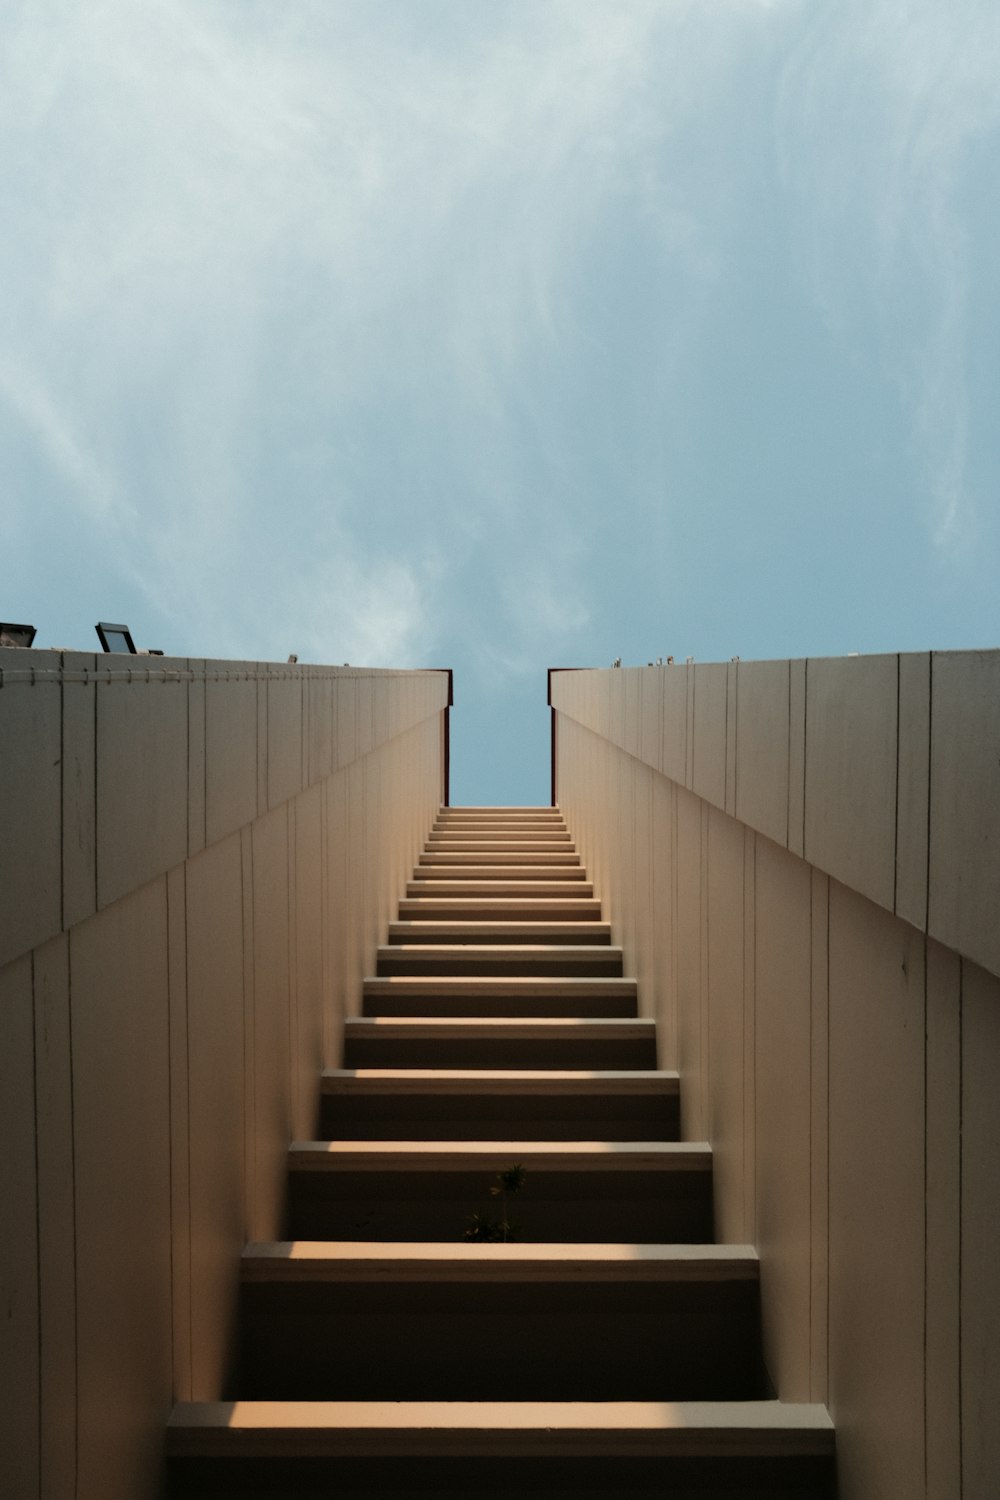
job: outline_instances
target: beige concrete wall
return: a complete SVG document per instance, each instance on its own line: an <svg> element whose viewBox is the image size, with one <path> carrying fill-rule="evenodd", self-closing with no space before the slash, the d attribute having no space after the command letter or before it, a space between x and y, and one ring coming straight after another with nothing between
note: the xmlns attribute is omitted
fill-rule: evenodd
<svg viewBox="0 0 1000 1500"><path fill-rule="evenodd" d="M1000 1307L993 1231L1000 1212L996 1151L1000 1130L1000 787L1000 652L554 673L558 797L642 988L644 1010L657 1017L662 1065L681 1069L683 1133L714 1143L718 1237L756 1242L761 1252L765 1349L770 1373L781 1398L826 1401L837 1423L842 1499L985 1500L996 1491L1000 1449L992 1414L1000 1399Z"/></svg>
<svg viewBox="0 0 1000 1500"><path fill-rule="evenodd" d="M0 827L3 831L0 991L0 1468L3 1492L24 1500L146 1500L156 1492L164 1422L173 1399L218 1397L226 1387L239 1252L247 1239L280 1236L286 1143L313 1132L320 1067L338 1064L343 1016L359 1007L360 984L442 798L441 716L448 686L445 675L169 661L137 666L87 657L0 651Z"/></svg>

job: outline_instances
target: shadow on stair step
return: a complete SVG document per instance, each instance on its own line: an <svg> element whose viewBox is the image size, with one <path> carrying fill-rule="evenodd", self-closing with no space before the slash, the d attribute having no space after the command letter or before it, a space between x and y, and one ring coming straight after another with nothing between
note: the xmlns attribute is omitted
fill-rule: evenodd
<svg viewBox="0 0 1000 1500"><path fill-rule="evenodd" d="M572 1281L547 1283L439 1281L309 1283L269 1282L243 1285L241 1316L243 1355L239 1388L244 1399L293 1400L657 1401L684 1400L717 1401L762 1399L769 1395L760 1352L759 1297L757 1280L610 1283L587 1280L578 1268Z"/></svg>
<svg viewBox="0 0 1000 1500"><path fill-rule="evenodd" d="M222 1500L237 1496L252 1500L432 1500L438 1496L457 1500L605 1500L834 1500L830 1459L809 1456L798 1458L606 1458L590 1456L580 1459L544 1458L437 1459L433 1458L189 1460L173 1465L170 1500Z"/></svg>
<svg viewBox="0 0 1000 1500"><path fill-rule="evenodd" d="M606 1174L531 1170L528 1188L516 1204L521 1242L568 1242L707 1243L713 1239L711 1173L698 1170L655 1175L637 1171ZM291 1173L289 1239L461 1241L469 1215L483 1206L485 1187L493 1175L482 1171L340 1171Z"/></svg>

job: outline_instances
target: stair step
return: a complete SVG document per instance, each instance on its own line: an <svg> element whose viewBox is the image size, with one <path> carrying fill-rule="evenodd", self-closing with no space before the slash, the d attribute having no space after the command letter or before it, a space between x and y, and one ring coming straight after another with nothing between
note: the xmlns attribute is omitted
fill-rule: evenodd
<svg viewBox="0 0 1000 1500"><path fill-rule="evenodd" d="M479 1139L593 1140L595 1133L608 1140L677 1140L679 1132L679 1083L677 1073L649 1070L596 1071L567 1069L347 1068L325 1070L321 1080L321 1117L323 1138L346 1140L401 1139L459 1141L474 1136Z"/></svg>
<svg viewBox="0 0 1000 1500"><path fill-rule="evenodd" d="M519 1001L528 997L590 1000L596 997L617 997L635 1000L637 996L636 979L618 976L575 976L405 975L368 977L363 982L363 997L368 998L383 995L435 996L439 995L462 996L470 1002L468 1014L476 1016L478 1003L483 1000L511 999Z"/></svg>
<svg viewBox="0 0 1000 1500"><path fill-rule="evenodd" d="M463 833L430 834L424 845L426 852L512 850L551 852L556 853L576 852L568 832L564 835L547 832L535 835L515 833L493 833L487 834Z"/></svg>
<svg viewBox="0 0 1000 1500"><path fill-rule="evenodd" d="M569 831L563 821L492 821L484 820L478 821L467 820L460 822L437 821L431 828L430 834L466 837L486 837L499 836L555 838L569 837Z"/></svg>
<svg viewBox="0 0 1000 1500"><path fill-rule="evenodd" d="M565 819L558 807L442 807L434 821L441 823L475 823L479 822L496 823L562 823L565 827Z"/></svg>
<svg viewBox="0 0 1000 1500"><path fill-rule="evenodd" d="M525 1168L528 1184L516 1204L522 1242L594 1242L703 1243L712 1239L712 1154L708 1144L655 1141L500 1139L462 1140L379 1139L293 1142L289 1151L290 1183L289 1225L291 1239L461 1240L471 1212L493 1202L487 1191L496 1174L519 1162Z"/></svg>
<svg viewBox="0 0 1000 1500"><path fill-rule="evenodd" d="M498 977L494 975L391 975L364 980L360 1005L367 1017L394 1013L403 1016L451 1016L486 1017L555 1016L599 1019L636 1015L638 1005L636 981L622 978Z"/></svg>
<svg viewBox="0 0 1000 1500"><path fill-rule="evenodd" d="M692 1244L688 1245L569 1243L558 1244L402 1243L347 1241L285 1241L247 1244L242 1254L241 1269L244 1282L420 1282L446 1281L562 1284L569 1278L590 1282L678 1282L759 1281L759 1258L755 1247L747 1245Z"/></svg>
<svg viewBox="0 0 1000 1500"><path fill-rule="evenodd" d="M647 1019L595 1018L449 1018L431 1017L349 1018L345 1023L344 1062L351 1068L378 1068L384 1066L401 1068L464 1069L488 1068L572 1070L588 1068L629 1069L656 1068L656 1023Z"/></svg>
<svg viewBox="0 0 1000 1500"><path fill-rule="evenodd" d="M554 828L540 828L536 833L522 828L497 828L489 832L489 840L498 843L544 843L571 844L570 829ZM443 831L427 834L426 849L439 849L455 844L478 843L484 835L476 828L448 828L447 832Z"/></svg>
<svg viewBox="0 0 1000 1500"><path fill-rule="evenodd" d="M390 922L388 938L390 944L440 943L457 944L467 943L514 944L541 942L548 944L563 943L576 946L586 944L611 945L611 924L594 921L453 921L411 921Z"/></svg>
<svg viewBox="0 0 1000 1500"><path fill-rule="evenodd" d="M399 944L382 946L377 949L376 964L378 974L386 976L412 974L462 975L495 974L506 976L552 975L570 977L578 975L619 977L622 971L623 959L621 948L609 945L528 944Z"/></svg>
<svg viewBox="0 0 1000 1500"><path fill-rule="evenodd" d="M766 1394L759 1339L759 1290L756 1259L751 1250L723 1259L715 1247L656 1247L421 1243L384 1249L378 1242L254 1245L244 1257L241 1305L242 1353L239 1387L243 1395L306 1399L452 1399L636 1400L643 1393L663 1399L751 1399Z"/></svg>
<svg viewBox="0 0 1000 1500"><path fill-rule="evenodd" d="M455 897L449 890L447 894L437 897L404 898L399 904L400 919L416 921L455 920L541 921L560 920L599 922L601 918L601 902L591 896L575 899L543 897L514 898L508 897Z"/></svg>
<svg viewBox="0 0 1000 1500"><path fill-rule="evenodd" d="M560 870L530 871L530 878L524 878L524 871L493 870L484 877L482 870L469 870L449 878L436 871L434 878L415 878L407 883L406 897L438 898L478 897L593 897L593 887L590 881L580 878L569 878Z"/></svg>
<svg viewBox="0 0 1000 1500"><path fill-rule="evenodd" d="M477 843L522 844L526 847L551 847L565 852L576 849L570 829L548 823L523 823L519 826L512 823L462 823L462 825L440 826L430 829L425 847L434 847L444 844L459 848L471 843Z"/></svg>
<svg viewBox="0 0 1000 1500"><path fill-rule="evenodd" d="M503 1096L519 1099L542 1096L582 1096L592 1101L614 1097L643 1098L677 1097L679 1090L679 1076L676 1072L647 1070L611 1070L597 1074L587 1071L493 1069L468 1071L424 1069L325 1069L320 1077L323 1094L400 1096L406 1094L420 1096L450 1096L468 1094L481 1100Z"/></svg>
<svg viewBox="0 0 1000 1500"><path fill-rule="evenodd" d="M473 865L451 865L445 864L429 866L417 865L414 872L414 880L477 882L485 881L576 882L573 888L579 890L586 882L586 871L581 865L525 864L521 861L508 865L483 861Z"/></svg>
<svg viewBox="0 0 1000 1500"><path fill-rule="evenodd" d="M520 1017L559 1018L633 1018L639 1013L634 992L612 990L608 982L595 981L595 991L578 995L564 994L553 984L540 994L532 981L526 981L528 988L517 992L510 983L505 987L510 993L469 992L461 980L423 980L421 989L414 992L411 977L368 980L363 991L362 1012L365 1017L463 1017L516 1019Z"/></svg>
<svg viewBox="0 0 1000 1500"><path fill-rule="evenodd" d="M348 1455L463 1455L543 1457L553 1455L633 1455L755 1457L832 1456L834 1445L833 1426L825 1406L785 1403L771 1400L710 1403L649 1401L612 1403L520 1402L258 1402L178 1403L169 1417L166 1448L172 1457L202 1455L247 1457Z"/></svg>
<svg viewBox="0 0 1000 1500"><path fill-rule="evenodd" d="M503 802L451 802L447 806L439 808L438 817L469 817L473 814L488 813L492 816L501 817L510 817L517 813L526 813L530 817L562 817L562 808L551 805L547 802L532 802L526 805Z"/></svg>
<svg viewBox="0 0 1000 1500"><path fill-rule="evenodd" d="M585 1018L442 1018L428 1017L383 1019L379 1018L347 1017L345 1023L347 1034L353 1040L410 1038L472 1040L483 1038L508 1038L527 1041L538 1039L555 1040L571 1040L577 1037L592 1038L599 1044L604 1041L651 1040L655 1039L655 1023L652 1019Z"/></svg>
<svg viewBox="0 0 1000 1500"><path fill-rule="evenodd" d="M556 864L568 867L579 865L580 857L576 850L549 844L503 844L491 838L474 844L458 844L447 849L424 849L417 862L421 865L456 864ZM489 853L489 859L483 859L484 853Z"/></svg>

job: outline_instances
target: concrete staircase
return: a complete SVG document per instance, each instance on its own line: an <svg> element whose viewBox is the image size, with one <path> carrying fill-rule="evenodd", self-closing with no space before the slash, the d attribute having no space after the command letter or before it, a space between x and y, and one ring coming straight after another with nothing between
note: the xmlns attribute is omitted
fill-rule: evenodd
<svg viewBox="0 0 1000 1500"><path fill-rule="evenodd" d="M290 1145L288 1242L248 1245L243 1258L242 1349L235 1402L178 1405L167 1432L173 1496L651 1496L818 1500L833 1493L833 1431L825 1408L771 1400L760 1348L758 1262L754 1247L713 1244L710 1147L679 1140L678 1077L657 1068L654 1024L638 1016L637 995L557 809L443 809L363 993L362 1015L347 1022L343 1068L323 1073L321 1139ZM506 1243L466 1243L463 1235L472 1212L498 1213L489 1187L515 1163L526 1170L525 1188L508 1207L518 1238Z"/></svg>

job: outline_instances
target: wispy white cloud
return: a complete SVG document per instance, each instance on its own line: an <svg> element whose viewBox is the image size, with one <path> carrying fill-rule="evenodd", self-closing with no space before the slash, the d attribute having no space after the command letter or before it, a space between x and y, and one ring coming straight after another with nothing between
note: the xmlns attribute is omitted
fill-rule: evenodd
<svg viewBox="0 0 1000 1500"><path fill-rule="evenodd" d="M134 518L134 511L117 492L115 483L104 470L96 455L88 450L71 426L64 411L60 410L51 393L40 384L31 371L15 365L0 355L0 399L15 416L43 453L52 468L72 490L92 521L105 524L119 524Z"/></svg>
<svg viewBox="0 0 1000 1500"><path fill-rule="evenodd" d="M305 549L378 624L352 647L352 655L433 649L427 594L437 576L422 563L451 528L493 541L481 556L503 597L530 501L517 477L517 428L532 407L532 381L578 332L576 288L588 244L617 201L657 222L665 251L695 275L712 274L714 251L691 202L672 201L656 157L662 143L727 69L746 19L770 8L759 0L724 0L709 27L691 0L555 0L470 9L460 4L305 0L291 8L253 0L91 0L11 0L0 23L0 187L13 233L0 246L0 316L8 394L62 479L50 502L82 508L104 527L104 563L141 582L150 601L184 600L201 611L202 630L253 630L229 558L251 567L241 537L260 535L277 607L295 612L318 652L337 655L345 626L297 588L292 561ZM581 622L577 608L557 627L545 587L536 588L532 612L548 629ZM579 503L552 490L550 510ZM302 456L324 449L318 469Z"/></svg>
<svg viewBox="0 0 1000 1500"><path fill-rule="evenodd" d="M1000 12L990 0L961 0L945 8L925 0L853 1L821 7L788 59L778 120L786 183L797 197L796 223L807 277L832 331L848 345L869 348L875 331L882 360L899 387L910 415L915 452L924 478L927 529L937 548L964 551L974 540L978 524L968 484L970 257L966 172L973 152L1000 127Z"/></svg>

